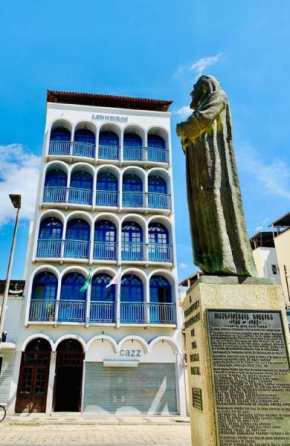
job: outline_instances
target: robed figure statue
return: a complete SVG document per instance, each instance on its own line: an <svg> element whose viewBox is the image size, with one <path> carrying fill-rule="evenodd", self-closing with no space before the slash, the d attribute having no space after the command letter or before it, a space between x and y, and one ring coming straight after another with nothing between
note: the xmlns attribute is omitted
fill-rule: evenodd
<svg viewBox="0 0 290 446"><path fill-rule="evenodd" d="M191 94L192 100L190 106L193 111L192 115L184 122L177 125L177 133L181 138L182 145L186 159L186 172L188 203L191 233L195 264L201 268L206 274L219 275L230 275L253 276L257 275L246 227L239 182L232 140L232 128L230 110L227 96L221 89L218 81L213 76L200 76Z"/></svg>

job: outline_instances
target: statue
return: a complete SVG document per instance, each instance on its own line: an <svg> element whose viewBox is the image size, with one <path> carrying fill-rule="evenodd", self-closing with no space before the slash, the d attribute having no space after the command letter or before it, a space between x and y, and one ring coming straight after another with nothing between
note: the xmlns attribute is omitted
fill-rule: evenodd
<svg viewBox="0 0 290 446"><path fill-rule="evenodd" d="M191 232L195 263L205 274L220 275L251 276L257 275L246 227L239 182L232 140L232 128L229 104L226 94L221 90L219 83L214 77L202 75L198 80L191 94L192 100L190 106L193 111L192 115L184 122L177 125L177 133L181 138L182 146L186 159L186 168L187 190Z"/></svg>

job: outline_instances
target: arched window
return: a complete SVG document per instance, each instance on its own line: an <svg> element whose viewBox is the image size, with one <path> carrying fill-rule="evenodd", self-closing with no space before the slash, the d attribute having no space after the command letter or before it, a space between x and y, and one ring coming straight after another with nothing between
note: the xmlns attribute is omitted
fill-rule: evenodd
<svg viewBox="0 0 290 446"><path fill-rule="evenodd" d="M79 273L68 273L63 277L62 281L58 316L58 320L63 322L67 321L80 322L84 322L85 318L86 298L87 291L81 291L82 288L85 282L84 276Z"/></svg>
<svg viewBox="0 0 290 446"><path fill-rule="evenodd" d="M115 175L109 172L102 172L98 174L97 181L97 185L96 204L102 206L118 206L118 181Z"/></svg>
<svg viewBox="0 0 290 446"><path fill-rule="evenodd" d="M71 178L70 186L69 201L70 203L87 204L92 204L92 191L93 181L92 177L88 172L82 171L76 171L72 173Z"/></svg>
<svg viewBox="0 0 290 446"><path fill-rule="evenodd" d="M102 131L100 132L99 141L99 158L104 159L118 159L119 157L119 138L117 134L112 131Z"/></svg>
<svg viewBox="0 0 290 446"><path fill-rule="evenodd" d="M102 259L115 260L117 255L116 244L116 228L114 224L110 221L106 220L101 220L96 222L95 226L94 243L94 259Z"/></svg>
<svg viewBox="0 0 290 446"><path fill-rule="evenodd" d="M165 142L163 138L157 134L149 134L148 137L148 161L163 162L168 162L168 150L166 150L166 146Z"/></svg>
<svg viewBox="0 0 290 446"><path fill-rule="evenodd" d="M75 134L73 148L73 155L77 156L88 157L93 158L95 155L95 135L91 130L84 128L76 131Z"/></svg>
<svg viewBox="0 0 290 446"><path fill-rule="evenodd" d="M75 142L79 142L91 144L95 144L95 135L91 130L87 129L83 128L85 129L80 129L75 132L75 136L74 138Z"/></svg>
<svg viewBox="0 0 290 446"><path fill-rule="evenodd" d="M166 181L161 177L157 175L150 175L148 179L148 192L150 193L167 194L167 188Z"/></svg>
<svg viewBox="0 0 290 446"><path fill-rule="evenodd" d="M59 142L64 141L71 141L71 134L69 130L64 127L57 127L51 131L50 140L51 141L55 141Z"/></svg>
<svg viewBox="0 0 290 446"><path fill-rule="evenodd" d="M140 136L134 132L129 132L124 134L124 154L123 156L124 160L143 160L143 153L142 140Z"/></svg>
<svg viewBox="0 0 290 446"><path fill-rule="evenodd" d="M141 227L137 222L127 221L122 224L122 260L144 260L143 237L143 232Z"/></svg>
<svg viewBox="0 0 290 446"><path fill-rule="evenodd" d="M150 282L150 302L153 303L171 303L171 286L168 280L162 276L160 275L155 275L151 277Z"/></svg>
<svg viewBox="0 0 290 446"><path fill-rule="evenodd" d="M51 346L49 342L45 339L41 338L36 338L29 342L25 349L25 352L51 352Z"/></svg>
<svg viewBox="0 0 290 446"><path fill-rule="evenodd" d="M149 223L149 261L163 261L167 262L171 260L171 250L169 244L169 236L168 231L166 227L160 223Z"/></svg>
<svg viewBox="0 0 290 446"><path fill-rule="evenodd" d="M140 278L132 274L127 274L122 277L121 284L121 302L134 303L139 303L143 302L144 297L143 294L143 284Z"/></svg>
<svg viewBox="0 0 290 446"><path fill-rule="evenodd" d="M31 297L29 319L31 321L45 321L54 320L55 314L55 304L57 293L58 284L57 279L53 273L45 271L38 274L34 277Z"/></svg>
<svg viewBox="0 0 290 446"><path fill-rule="evenodd" d="M91 300L90 309L90 322L113 322L115 318L115 296L116 290L114 285L107 287L112 279L112 277L105 273L101 273L94 276L92 282Z"/></svg>
<svg viewBox="0 0 290 446"><path fill-rule="evenodd" d="M171 287L170 283L167 279L160 275L153 275L150 280L150 323L174 323L174 315L172 302Z"/></svg>
<svg viewBox="0 0 290 446"><path fill-rule="evenodd" d="M56 187L66 187L67 183L67 176L65 172L59 169L52 169L46 172L45 183L45 187L51 187L49 188Z"/></svg>
<svg viewBox="0 0 290 446"><path fill-rule="evenodd" d="M121 284L121 322L126 323L143 323L145 320L144 304L143 303L144 299L143 284L140 278L132 274L127 274L122 277Z"/></svg>
<svg viewBox="0 0 290 446"><path fill-rule="evenodd" d="M85 279L83 275L79 273L73 272L74 273L69 273L64 276L62 280L61 293L60 298L61 300L76 301L86 301L86 291L82 292L81 289L85 283Z"/></svg>
<svg viewBox="0 0 290 446"><path fill-rule="evenodd" d="M123 207L144 207L144 201L143 186L141 178L134 174L125 174L123 178Z"/></svg>
<svg viewBox="0 0 290 446"><path fill-rule="evenodd" d="M85 220L79 219L73 219L68 222L67 226L65 246L65 257L80 258L88 258L89 252L90 228L89 224Z"/></svg>
<svg viewBox="0 0 290 446"><path fill-rule="evenodd" d="M37 249L37 257L59 257L61 254L61 248L62 230L63 226L61 221L59 219L52 217L48 217L42 221L40 225L38 242Z"/></svg>

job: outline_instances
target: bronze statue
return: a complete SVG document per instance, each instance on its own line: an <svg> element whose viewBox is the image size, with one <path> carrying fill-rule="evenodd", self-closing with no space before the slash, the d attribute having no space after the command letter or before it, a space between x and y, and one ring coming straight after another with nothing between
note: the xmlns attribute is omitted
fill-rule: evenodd
<svg viewBox="0 0 290 446"><path fill-rule="evenodd" d="M257 275L246 227L239 182L232 140L232 128L230 110L227 96L221 89L219 83L214 77L202 75L198 80L191 94L192 100L190 107L193 111L192 115L184 122L177 125L177 133L181 138L182 146L185 153L186 163L187 192L192 242L195 262L206 274L219 275L253 276Z"/></svg>

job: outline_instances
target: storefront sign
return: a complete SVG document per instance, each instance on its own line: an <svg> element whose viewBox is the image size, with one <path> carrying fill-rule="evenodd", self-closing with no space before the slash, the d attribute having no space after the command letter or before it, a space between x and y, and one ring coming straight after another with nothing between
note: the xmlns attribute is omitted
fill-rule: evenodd
<svg viewBox="0 0 290 446"><path fill-rule="evenodd" d="M142 351L138 349L121 349L120 352L120 356L125 357L134 357L136 358L141 357L141 353Z"/></svg>
<svg viewBox="0 0 290 446"><path fill-rule="evenodd" d="M112 122L126 123L128 121L128 117L121 116L107 115L93 114L92 117L93 120L107 121Z"/></svg>

